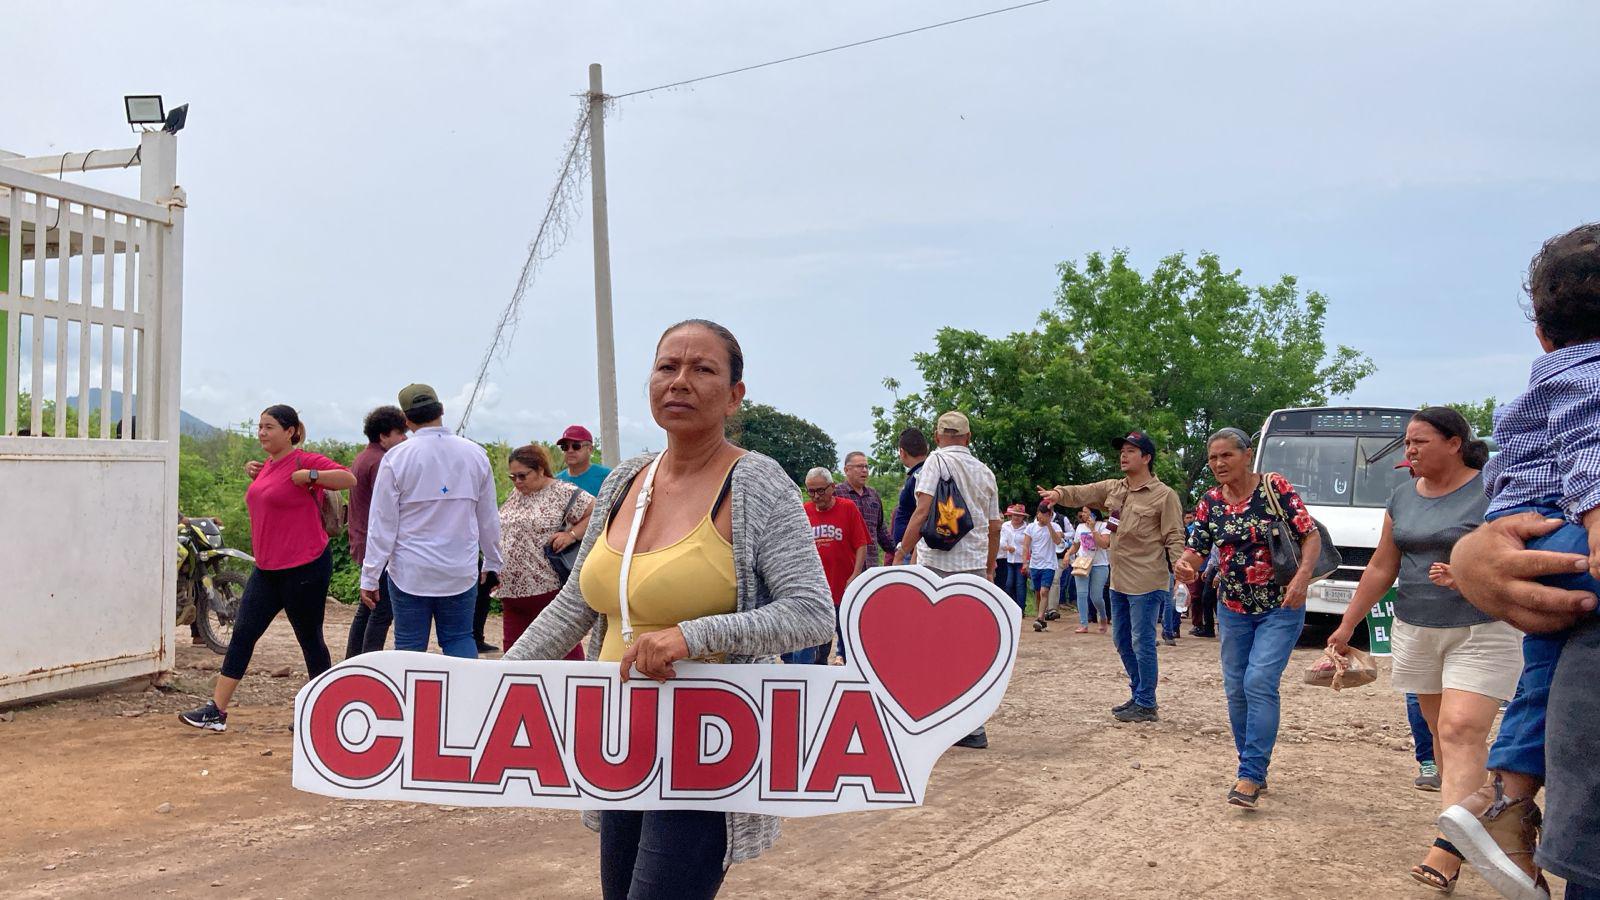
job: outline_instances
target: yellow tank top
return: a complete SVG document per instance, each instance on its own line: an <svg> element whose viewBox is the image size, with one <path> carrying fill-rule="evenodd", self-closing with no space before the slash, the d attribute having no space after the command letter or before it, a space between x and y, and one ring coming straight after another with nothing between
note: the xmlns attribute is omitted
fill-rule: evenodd
<svg viewBox="0 0 1600 900"><path fill-rule="evenodd" d="M634 554L629 583L630 615L635 637L705 616L735 612L737 605L737 587L732 544L718 532L709 510L696 527L682 539L666 547ZM619 662L624 654L618 589L622 558L603 532L584 564L580 576L580 588L588 606L606 617L607 628L598 660Z"/></svg>

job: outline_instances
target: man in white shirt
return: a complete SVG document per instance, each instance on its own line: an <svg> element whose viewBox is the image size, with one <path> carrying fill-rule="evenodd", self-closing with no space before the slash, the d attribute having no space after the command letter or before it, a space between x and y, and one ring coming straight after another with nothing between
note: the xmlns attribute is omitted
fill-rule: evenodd
<svg viewBox="0 0 1600 900"><path fill-rule="evenodd" d="M937 449L929 456L917 477L916 492L917 504L894 559L896 565L915 548L917 562L940 575L969 574L993 581L1000 542L1001 520L996 479L992 471L972 454L970 422L963 413L952 411L938 417L935 438ZM931 514L940 526L954 526L964 517L969 517L970 529L949 549L936 549L920 538ZM934 496L942 479L951 478L965 504L965 509L954 506L935 510ZM986 730L981 728L957 742L955 746L977 749L987 748Z"/></svg>
<svg viewBox="0 0 1600 900"><path fill-rule="evenodd" d="M415 383L400 391L399 403L413 435L384 455L374 484L369 517L366 555L361 574L361 601L370 607L377 603L380 576L388 569L396 649L426 652L431 627L436 628L438 641L445 655L476 659L477 645L473 635L473 615L479 579L498 572L502 564L498 546L500 531L495 480L484 448L443 428L443 406L432 387ZM483 563L480 576L478 562L481 551Z"/></svg>

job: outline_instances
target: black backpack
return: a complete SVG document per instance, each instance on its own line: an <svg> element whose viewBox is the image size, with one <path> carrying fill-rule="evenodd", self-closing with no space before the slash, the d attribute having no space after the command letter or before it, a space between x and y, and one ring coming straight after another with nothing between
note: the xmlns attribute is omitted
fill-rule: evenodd
<svg viewBox="0 0 1600 900"><path fill-rule="evenodd" d="M940 478L932 495L932 503L927 519L921 528L921 537L931 549L946 551L955 547L973 528L973 520L964 497L949 471L948 464L941 460L945 474Z"/></svg>

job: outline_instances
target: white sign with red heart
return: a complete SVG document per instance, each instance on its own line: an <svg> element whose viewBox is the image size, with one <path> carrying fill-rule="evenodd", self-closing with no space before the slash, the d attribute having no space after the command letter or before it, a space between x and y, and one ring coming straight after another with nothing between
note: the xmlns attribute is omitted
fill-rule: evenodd
<svg viewBox="0 0 1600 900"><path fill-rule="evenodd" d="M293 784L298 789L330 796L480 806L531 806L582 809L704 809L800 816L921 804L934 763L954 742L983 724L999 705L1014 667L1019 631L1018 608L994 584L973 576L940 577L924 567L872 568L850 586L840 608L840 625L850 662L843 666L677 664L677 676L663 684L635 677L623 684L614 663L470 660L398 651L362 655L342 663L305 685L296 697Z"/></svg>

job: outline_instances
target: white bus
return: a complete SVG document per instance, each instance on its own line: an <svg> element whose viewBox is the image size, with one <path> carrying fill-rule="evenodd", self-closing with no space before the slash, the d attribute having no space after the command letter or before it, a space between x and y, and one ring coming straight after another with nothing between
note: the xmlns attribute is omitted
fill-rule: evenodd
<svg viewBox="0 0 1600 900"><path fill-rule="evenodd" d="M1342 616L1380 537L1388 498L1396 486L1409 481L1409 470L1395 467L1404 461L1403 441L1405 428L1416 409L1348 406L1274 410L1267 418L1257 441L1256 467L1258 472L1277 472L1289 480L1306 504L1310 513L1327 527L1343 558L1343 566L1327 579L1312 584L1308 592L1307 611Z"/></svg>

